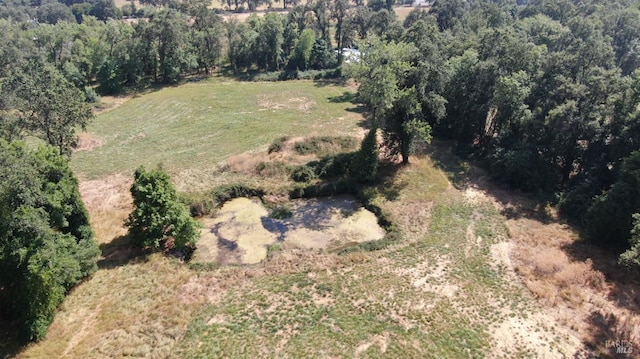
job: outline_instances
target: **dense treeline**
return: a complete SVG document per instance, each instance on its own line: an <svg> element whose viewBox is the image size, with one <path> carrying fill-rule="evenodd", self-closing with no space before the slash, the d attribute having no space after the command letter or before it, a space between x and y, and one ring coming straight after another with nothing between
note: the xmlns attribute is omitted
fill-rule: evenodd
<svg viewBox="0 0 640 359"><path fill-rule="evenodd" d="M485 163L493 177L513 187L542 194L554 193L561 213L583 226L589 239L606 247L618 250L628 248L633 214L640 211L639 173L640 127L640 3L636 1L556 1L536 0L522 6L510 1L482 1L438 0L429 12L415 11L404 21L404 32L399 36L392 36L388 44L369 43L357 76L362 84L359 92L386 126L397 126L392 132L410 143L413 122L426 122L435 136L454 140L462 154L476 157ZM400 151L405 159L409 151L401 145Z"/></svg>
<svg viewBox="0 0 640 359"><path fill-rule="evenodd" d="M76 180L73 176L65 158L53 147L42 147L36 151L28 150L24 144L17 142L10 144L0 138L0 315L15 321L19 333L26 339L38 339L43 337L66 293L83 278L96 271L99 249L94 240L87 213L80 197Z"/></svg>

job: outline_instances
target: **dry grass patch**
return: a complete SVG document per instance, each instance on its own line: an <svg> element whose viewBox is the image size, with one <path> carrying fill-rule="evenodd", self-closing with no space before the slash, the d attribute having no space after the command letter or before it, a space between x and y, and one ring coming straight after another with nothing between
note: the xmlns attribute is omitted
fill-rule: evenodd
<svg viewBox="0 0 640 359"><path fill-rule="evenodd" d="M95 232L96 239L99 244L111 242L113 239L126 234L127 230L124 226L124 221L133 208L130 192L130 188L133 182L133 178L119 174L115 174L92 180L80 180L79 188L83 201L89 212L91 225Z"/></svg>
<svg viewBox="0 0 640 359"><path fill-rule="evenodd" d="M33 357L121 357L126 356L169 357L173 346L185 330L193 308L181 304L177 295L180 285L189 281L193 273L180 264L160 255L153 255L146 259L108 270L100 270L91 278L71 292L58 312L45 340L33 344L21 353L20 357L28 358Z"/></svg>
<svg viewBox="0 0 640 359"><path fill-rule="evenodd" d="M312 100L304 96L297 96L296 92L288 91L283 92L279 93L262 94L257 97L258 104L262 110L276 111L281 110L295 110L306 113L317 104Z"/></svg>
<svg viewBox="0 0 640 359"><path fill-rule="evenodd" d="M506 224L514 244L511 254L514 268L531 292L548 308L555 308L552 312L555 319L565 327L575 331L582 341L597 355L615 355L615 348L606 348L607 340L631 340L640 345L640 319L633 313L640 309L637 304L628 303L620 306L614 290L619 284L608 281L603 272L596 268L591 258L583 259L574 258L574 253L570 254L566 249L576 244L577 236L568 226L555 223L546 224L536 220L521 218L508 220ZM592 250L587 246L581 250L589 253L600 263L606 263L608 254ZM638 290L630 285L629 291ZM582 353L588 353L588 349L583 349Z"/></svg>

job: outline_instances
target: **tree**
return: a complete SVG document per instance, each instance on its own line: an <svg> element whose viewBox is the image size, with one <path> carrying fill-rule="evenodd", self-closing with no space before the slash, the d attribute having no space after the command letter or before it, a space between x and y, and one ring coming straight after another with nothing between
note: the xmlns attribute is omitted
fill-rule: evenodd
<svg viewBox="0 0 640 359"><path fill-rule="evenodd" d="M75 18L70 8L61 3L57 2L52 2L43 5L37 9L38 22L50 24L55 24L62 21L75 21Z"/></svg>
<svg viewBox="0 0 640 359"><path fill-rule="evenodd" d="M387 43L371 37L363 49L363 55L361 61L353 69L354 76L360 84L358 92L360 99L371 108L374 124L383 130L384 144L391 155L401 154L403 163L408 163L414 139L420 138L426 141L430 141L430 127L424 120L416 89L408 80L414 77L415 68L413 63L417 50L412 44L404 43Z"/></svg>
<svg viewBox="0 0 640 359"><path fill-rule="evenodd" d="M20 143L8 143L0 138L0 289L0 309L8 318L13 319L22 335L29 340L40 339L45 335L57 308L62 302L67 292L82 279L96 271L99 249L94 240L87 213L80 197L77 182L70 170L66 158L59 155L54 147L42 147L35 152L29 151L25 145Z"/></svg>
<svg viewBox="0 0 640 359"><path fill-rule="evenodd" d="M71 149L76 143L76 137L75 132L78 127L84 129L93 116L90 109L84 100L86 96L68 81L55 69L48 65L31 62L24 71L16 70L8 81L8 90L12 91L18 99L15 109L18 114L20 123L33 134L45 140L51 145L56 146L61 154L70 154Z"/></svg>
<svg viewBox="0 0 640 359"><path fill-rule="evenodd" d="M258 34L254 31L245 23L239 23L233 20L225 23L226 24L228 47L228 54L227 54L230 63L236 73L241 69L245 69L250 67L252 58L252 50Z"/></svg>
<svg viewBox="0 0 640 359"><path fill-rule="evenodd" d="M276 13L270 13L262 17L253 15L247 20L252 30L258 34L254 46L253 57L255 62L259 68L269 70L279 70L283 63L283 51L282 47L284 42L284 28L283 21L280 15Z"/></svg>
<svg viewBox="0 0 640 359"><path fill-rule="evenodd" d="M215 14L213 10L206 8L206 4L202 3L198 3L197 7L192 8L190 12L193 17L194 23L191 28L192 32L192 42L196 52L198 64L200 69L204 69L205 73L207 73L218 65L222 52L223 47L222 40L222 35L224 30L224 26L222 18Z"/></svg>
<svg viewBox="0 0 640 359"><path fill-rule="evenodd" d="M335 29L335 33L334 37L336 41L338 50L338 63L340 64L342 61L342 48L344 48L345 40L349 35L345 23L347 21L348 11L350 5L348 0L335 0L333 4L330 9L331 11L331 18L336 20Z"/></svg>
<svg viewBox="0 0 640 359"><path fill-rule="evenodd" d="M335 56L333 52L327 43L324 39L316 39L315 43L314 43L310 58L310 67L317 69L325 69L333 67L335 63Z"/></svg>
<svg viewBox="0 0 640 359"><path fill-rule="evenodd" d="M134 208L126 221L125 225L129 227L129 233L139 246L155 249L162 248L170 249L174 247L178 249L189 248L194 248L199 235L197 222L190 217L189 212L185 205L181 203L176 191L171 183L168 175L160 169L147 171L141 166L135 171L133 184L131 188Z"/></svg>
<svg viewBox="0 0 640 359"><path fill-rule="evenodd" d="M172 9L168 9L160 12L151 19L150 26L157 42L157 52L160 80L165 83L175 83L180 80L184 70L197 67L196 63L196 59L190 51L186 37L187 33L186 23L183 15Z"/></svg>
<svg viewBox="0 0 640 359"><path fill-rule="evenodd" d="M292 55L289 59L288 66L290 68L296 68L301 70L305 70L309 68L310 64L310 59L313 49L315 42L315 35L313 29L306 29L302 31L302 32L294 47Z"/></svg>

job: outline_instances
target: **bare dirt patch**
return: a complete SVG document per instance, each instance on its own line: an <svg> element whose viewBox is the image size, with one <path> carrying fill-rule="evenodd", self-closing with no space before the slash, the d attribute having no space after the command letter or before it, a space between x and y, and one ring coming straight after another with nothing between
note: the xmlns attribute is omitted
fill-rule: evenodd
<svg viewBox="0 0 640 359"><path fill-rule="evenodd" d="M82 132L78 134L78 140L77 145L74 150L77 151L90 151L96 148L98 148L104 145L106 141L102 138L101 138L94 134L89 132Z"/></svg>
<svg viewBox="0 0 640 359"><path fill-rule="evenodd" d="M507 225L514 242L512 255L516 272L520 275L531 292L547 307L553 309L556 320L564 326L574 330L584 343L595 349L597 355L615 355L616 347L607 347L607 341L626 340L635 343L634 348L640 347L640 317L636 316L640 308L638 301L622 302L619 299L633 293L638 293L637 285L623 284L609 280L595 264L605 262L610 254L599 253L595 249L587 247L580 249L589 253L591 257L577 256L567 249L575 245L575 235L569 227L554 223L548 224L527 219L507 220ZM622 286L627 292L619 291Z"/></svg>
<svg viewBox="0 0 640 359"><path fill-rule="evenodd" d="M569 226L560 222L552 209L548 208L525 196L493 186L484 176L480 176L461 191L471 204L478 204L484 201L490 202L508 218L505 222L509 237L508 241L492 245L490 249L494 268L502 269L506 276L524 284L538 300L544 312L515 322L511 319L504 322L494 333L497 345L511 347L514 334L534 339L527 348L538 338L553 342L553 337L543 336L533 330L537 323L543 323L545 328L553 328L552 333L561 334L563 340L555 343L552 351L536 351L536 357L572 356L583 358L602 355L616 356L615 347L607 347L607 341L624 340L634 343L634 348L640 348L640 304L638 300L625 300L640 292L637 283L629 280L623 276L617 277L611 274L623 271L615 263L613 256L581 242L577 233Z"/></svg>
<svg viewBox="0 0 640 359"><path fill-rule="evenodd" d="M282 92L284 93L259 95L258 98L258 103L262 110L268 110L272 111L281 110L296 110L302 112L306 112L317 104L314 101L308 98L292 92Z"/></svg>

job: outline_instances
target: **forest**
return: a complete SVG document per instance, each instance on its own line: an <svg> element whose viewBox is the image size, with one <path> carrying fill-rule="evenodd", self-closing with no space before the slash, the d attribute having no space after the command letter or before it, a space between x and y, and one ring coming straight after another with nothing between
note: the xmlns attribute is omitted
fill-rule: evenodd
<svg viewBox="0 0 640 359"><path fill-rule="evenodd" d="M101 97L197 80L217 72L246 81L292 81L296 79L355 79L359 86L357 99L368 107L368 117L383 133L382 153L389 158L397 156L405 165L417 144L435 138L454 142L456 155L480 163L496 182L547 201L589 241L620 256L620 266L637 272L640 257L640 2L631 0L602 1L542 0L436 0L430 7L414 9L402 22L394 12L393 1L310 0L305 4L283 0L282 7L288 10L249 15L245 22L225 18L205 0L142 1L140 10L133 1L118 8L112 0L71 1L3 0L0 4L0 216L0 300L5 316L21 323L21 329L27 339L41 339L66 293L83 278L94 272L98 253L68 161L77 142L76 134L92 120L91 106L99 105ZM231 10L255 9L272 3L227 1L224 5ZM344 63L342 48L357 48L362 55L355 61ZM36 137L51 146L33 150L28 144ZM377 156L361 157L377 163Z"/></svg>

